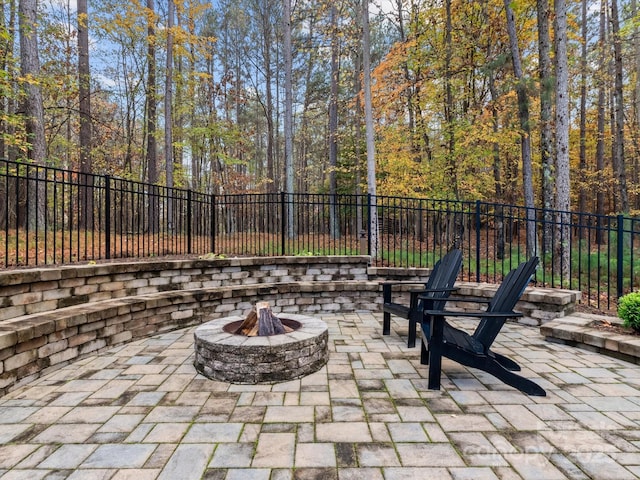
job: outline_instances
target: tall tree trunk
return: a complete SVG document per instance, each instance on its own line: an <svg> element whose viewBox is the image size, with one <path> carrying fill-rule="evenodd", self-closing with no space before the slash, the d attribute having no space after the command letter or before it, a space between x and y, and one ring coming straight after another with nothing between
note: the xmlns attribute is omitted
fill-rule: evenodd
<svg viewBox="0 0 640 480"><path fill-rule="evenodd" d="M79 88L79 115L80 119L79 132L80 154L80 170L84 173L90 173L92 170L91 147L92 134L90 81L88 19L87 4L87 0L77 0L78 32L78 66Z"/></svg>
<svg viewBox="0 0 640 480"><path fill-rule="evenodd" d="M552 134L552 111L554 82L550 52L551 52L551 44L549 28L549 0L537 0L538 47L539 55L540 101L540 146L542 173L541 171L543 218L543 254L552 252L553 241L553 216L551 211L555 205L554 192L554 184Z"/></svg>
<svg viewBox="0 0 640 480"><path fill-rule="evenodd" d="M493 155L493 173L495 194L494 196L496 204L495 209L495 254L497 259L503 259L505 252L504 219L504 209L502 204L504 204L503 193L502 162L499 142L495 140L492 145ZM498 104L499 93L496 85L495 72L495 68L489 68L487 72L490 97L490 107L492 119L491 124L493 134L497 137L500 127ZM492 60L496 57L493 50L494 42L490 39L486 39L486 58ZM489 18L486 2L483 6L483 14L485 21Z"/></svg>
<svg viewBox="0 0 640 480"><path fill-rule="evenodd" d="M1 111L0 118L0 158L15 158L15 149L11 142L5 142L9 138L15 138L15 129L11 123L5 120L15 115L16 105L15 100L18 96L15 91L15 86L14 69L10 68L14 52L16 35L15 34L15 27L16 9L15 0L10 0L6 5L4 1L0 2L0 26L7 35L0 39L0 71L6 72L7 77L5 81L12 86L10 92L0 98L0 107Z"/></svg>
<svg viewBox="0 0 640 480"><path fill-rule="evenodd" d="M404 97L406 98L407 114L407 127L411 140L412 152L414 160L419 162L423 159L420 153L419 139L416 135L414 98L415 86L416 82L412 78L408 60L402 61L402 68L405 80ZM407 43L407 38L403 7L403 0L396 0L395 4L398 24L399 43ZM415 4L411 4L411 15L414 15Z"/></svg>
<svg viewBox="0 0 640 480"><path fill-rule="evenodd" d="M85 174L92 174L92 121L91 117L90 68L89 62L88 21L87 0L78 0L77 5L78 39L78 77L79 99L79 133L80 155L80 171ZM83 202L84 211L79 214L79 228L86 228L92 220L93 204L93 194L92 187L94 178L90 175L86 175L83 180L88 187L84 189Z"/></svg>
<svg viewBox="0 0 640 480"><path fill-rule="evenodd" d="M563 281L568 280L570 271L570 249L571 243L569 223L570 219L570 170L569 145L569 106L568 69L567 38L567 9L565 0L555 0L555 50L556 72L556 198L556 208L559 212L558 222L559 226L556 230L556 254L554 258L558 262L556 270L562 277Z"/></svg>
<svg viewBox="0 0 640 480"><path fill-rule="evenodd" d="M269 13L269 0L264 0L262 14L263 54L266 97L265 113L267 126L267 143L266 147L267 165L268 192L277 192L279 188L279 182L276 174L274 154L275 142L274 111L273 90L273 67L271 61L272 37L272 30Z"/></svg>
<svg viewBox="0 0 640 480"><path fill-rule="evenodd" d="M579 157L579 169L580 183L578 201L578 212L587 212L587 201L586 174L587 170L586 149L586 114L587 92L587 44L588 40L587 35L587 0L582 0L581 11L581 59L580 64L581 68L580 79L580 134ZM580 239L584 238L583 228L579 228L578 234ZM581 223L582 217L578 217Z"/></svg>
<svg viewBox="0 0 640 480"><path fill-rule="evenodd" d="M515 23L515 16L510 5L510 0L504 0L510 46L514 72L517 82L517 89L518 105L521 133L520 137L521 142L522 167L524 200L526 211L526 251L528 258L536 254L536 243L535 220L531 153L529 113L529 102L521 62Z"/></svg>
<svg viewBox="0 0 640 480"><path fill-rule="evenodd" d="M370 44L369 14L368 5L368 0L362 0L362 39L363 61L363 78L365 121L365 128L367 159L367 177L368 193L370 197L370 213L369 222L370 244L370 253L373 259L378 258L379 252L379 231L377 207L376 169L374 128L372 106L371 75Z"/></svg>
<svg viewBox="0 0 640 480"><path fill-rule="evenodd" d="M281 124L281 88L280 83L281 77L280 73L282 66L280 59L281 51L281 45L280 32L275 30L273 39L275 58L273 63L274 65L272 76L274 83L273 90L275 94L273 111L274 119L274 166L277 191L283 191L286 187L286 181L284 175L284 166L282 150L281 131L282 131Z"/></svg>
<svg viewBox="0 0 640 480"><path fill-rule="evenodd" d="M14 141L5 143L5 139L16 139L14 122L4 120L15 116L18 109L18 95L15 69L11 68L16 39L16 5L15 0L9 0L6 11L4 2L1 3L2 7L1 11L2 15L1 25L6 32L6 37L0 39L1 58L0 69L8 74L6 80L11 86L6 96L0 98L1 109L0 116L0 152L1 158L6 158L11 161L16 161L18 149ZM15 221L18 207L16 200L16 182L6 183L4 189L0 193L6 201L4 207L7 213L5 217L0 219L0 227L5 229Z"/></svg>
<svg viewBox="0 0 640 480"><path fill-rule="evenodd" d="M596 202L595 209L598 216L598 223L604 214L604 205L605 201L604 192L604 171L605 139L605 111L606 95L604 74L607 70L606 66L607 62L606 19L606 12L607 0L601 0L600 8L599 21L598 56L598 69L600 73L596 76L597 82L597 129L596 152ZM596 243L601 244L606 241L601 228L596 228Z"/></svg>
<svg viewBox="0 0 640 480"><path fill-rule="evenodd" d="M292 35L291 0L284 0L284 52L285 74L285 112L284 125L285 147L285 165L286 191L289 195L287 213L287 233L289 238L295 237L294 212L294 200L293 196L294 190L293 143L293 91L292 78L293 74L292 41L291 37Z"/></svg>
<svg viewBox="0 0 640 480"><path fill-rule="evenodd" d="M409 112L410 117L409 122L411 128L411 115L413 115L414 129L413 127L414 141L419 150L416 153L420 161L426 160L427 162L431 162L433 158L427 116L422 114L422 92L421 85L423 77L424 66L419 62L413 66L414 70L414 79L410 88L410 92L412 97ZM417 37L420 30L420 25L419 6L417 2L411 1L411 20L412 30L417 33L413 35ZM408 67L407 61L405 64Z"/></svg>
<svg viewBox="0 0 640 480"><path fill-rule="evenodd" d="M158 182L157 150L156 143L156 112L157 108L156 91L156 69L155 46L156 39L155 35L154 4L154 0L147 0L147 8L149 17L147 31L147 83L146 100L147 108L146 137L147 147L146 151L147 171L147 179L149 183L154 184Z"/></svg>
<svg viewBox="0 0 640 480"><path fill-rule="evenodd" d="M635 58L634 68L635 72L634 99L635 121L635 135L636 153L634 157L634 164L632 171L634 174L631 180L633 184L638 185L640 182L640 138L638 138L640 135L640 26L635 21L633 33L633 46ZM637 0L631 0L631 15L634 20L638 18ZM636 192L635 197L635 208L640 210L640 193Z"/></svg>
<svg viewBox="0 0 640 480"><path fill-rule="evenodd" d="M318 49L309 49L306 64L303 108L301 115L301 125L300 129L298 154L299 158L298 167L298 191L303 192L308 192L309 179L307 174L308 162L308 157L311 145L311 141L309 133L309 119L310 115L309 111L312 100L312 89L311 85L312 79L313 69L318 57ZM308 34L309 42L313 43L316 19L314 15L310 20L308 27Z"/></svg>
<svg viewBox="0 0 640 480"><path fill-rule="evenodd" d="M239 95L235 95L234 102L234 108L236 121L239 121L241 114L243 105L242 99ZM243 60L241 51L237 50L233 59L236 72L240 72L242 67ZM235 88L237 92L241 92L244 88L242 76L237 73L235 81ZM240 145L237 150L237 158L242 160L244 157L244 150ZM264 166L262 162L259 163L257 170L258 175L263 175L264 170ZM236 28L233 33L236 37L236 42L240 43L239 34Z"/></svg>
<svg viewBox="0 0 640 480"><path fill-rule="evenodd" d="M362 66L362 57L361 52L355 51L353 57L354 70L353 73L353 91L355 99L355 105L353 119L354 141L355 178L356 210L356 220L355 230L359 235L363 232L365 228L362 199L362 187L363 183L362 174L362 168L363 164L362 157L363 132L362 130L363 106L360 93L363 89L362 82L363 75ZM360 244L360 254L368 254L365 245Z"/></svg>
<svg viewBox="0 0 640 480"><path fill-rule="evenodd" d="M216 185L220 185L224 182L223 178L227 170L223 162L220 158L220 151L224 155L228 154L233 156L234 152L230 146L221 147L218 143L211 142L211 148L218 149L213 152L209 161L211 165L211 172L205 176L204 183L199 180L200 189L205 188L207 192L214 193L219 193L219 189L214 189ZM209 77L207 84L207 93L208 97L207 104L207 124L214 129L218 122L217 99L217 88L215 73L215 60L212 55L207 62L207 70ZM219 182L206 181L211 178L215 172L220 176ZM195 102L192 106L192 111L191 116L195 120L197 114ZM214 49L214 41L212 38L209 42L209 48ZM198 174L198 178L202 177L201 168L197 165ZM195 71L190 71L189 76L195 75ZM190 70L196 66L190 62ZM243 157L235 157L240 159Z"/></svg>
<svg viewBox="0 0 640 480"><path fill-rule="evenodd" d="M173 137L173 112L172 108L173 102L173 51L174 35L173 31L174 23L174 0L168 0L167 25L166 54L165 88L164 105L165 114L164 117L164 140L165 162L166 184L167 188L171 189L174 185ZM173 195L169 194L167 201L167 226L170 230L173 229L173 207L171 199Z"/></svg>
<svg viewBox="0 0 640 480"><path fill-rule="evenodd" d="M196 115L196 104L193 100L195 96L196 60L195 55L195 47L194 42L196 38L194 15L193 9L190 1L187 13L187 25L188 37L191 39L189 43L188 70L185 75L187 81L186 96L190 100L189 105L188 118L187 122L192 125L197 125ZM204 187L202 178L203 174L200 167L201 161L191 161L191 184L193 189L201 189ZM214 188L210 181L206 188ZM210 108L215 107L211 104ZM217 193L214 189L214 193Z"/></svg>
<svg viewBox="0 0 640 480"><path fill-rule="evenodd" d="M25 82L24 86L25 92L24 109L28 139L30 146L28 150L28 158L36 164L44 165L46 154L43 99L39 81L40 67L38 52L38 43L36 27L37 23L37 0L20 0L19 7L20 50L21 62L21 72Z"/></svg>
<svg viewBox="0 0 640 480"><path fill-rule="evenodd" d="M29 160L37 165L44 166L46 159L43 98L39 82L40 68L36 27L37 23L37 0L20 0L19 7L19 20L21 71L22 76L25 81L25 93L23 107L25 117L27 140L30 144L27 153ZM41 180L42 173L39 169L38 180L32 181L29 190L29 197L25 205L26 209L26 216L22 214L21 218L27 218L28 228L33 231L44 224L45 199L44 194L44 184Z"/></svg>
<svg viewBox="0 0 640 480"><path fill-rule="evenodd" d="M617 191L618 203L621 213L629 213L629 204L626 177L625 169L624 146L624 125L623 74L622 42L619 25L619 17L617 0L611 0L611 19L613 39L614 57L614 72L615 76L614 85L614 94L615 130L614 134L615 140L615 148L613 160L613 166L617 181Z"/></svg>
<svg viewBox="0 0 640 480"><path fill-rule="evenodd" d="M451 64L453 55L452 34L453 27L451 7L451 0L445 0L445 62L444 69L445 102L444 109L446 126L447 160L446 171L449 178L451 191L454 199L459 200L458 169L457 165L458 163L456 147L456 118L452 87L452 75ZM455 212L450 220L449 239L448 237L447 248L459 248L463 238L463 231L462 216Z"/></svg>
<svg viewBox="0 0 640 480"><path fill-rule="evenodd" d="M151 189L149 200L149 228L152 233L158 232L159 227L159 209L157 201L157 187L155 187L159 179L158 174L157 156L156 135L156 108L157 104L156 95L156 69L155 46L156 39L155 34L155 21L154 0L147 0L148 17L147 36L147 60L148 64L146 101L147 105L146 139L147 141L146 160L147 166L147 182L155 186Z"/></svg>
<svg viewBox="0 0 640 480"><path fill-rule="evenodd" d="M496 246L495 244L496 258L500 259L504 259L505 248L503 210L501 205L503 203L503 188L502 171L499 142L495 141L493 144L493 171L495 190L495 197L497 203L495 215ZM489 81L489 89L491 96L492 128L493 133L497 135L499 128L499 115L497 106L498 94L495 84L495 76L492 70L488 73ZM487 50L491 49L490 42Z"/></svg>
<svg viewBox="0 0 640 480"><path fill-rule="evenodd" d="M16 38L16 28L17 18L16 11L17 9L16 0L10 0L9 5L9 21L8 30L10 37L10 42L8 46L12 56ZM12 95L8 102L7 108L9 113L13 115L18 111L19 107L18 82L15 81L15 70L12 69L9 78L13 80ZM19 153L18 148L14 145L10 145L7 150L7 158L12 161L17 160ZM14 125L9 125L7 131L9 135L15 136L16 129Z"/></svg>
<svg viewBox="0 0 640 480"><path fill-rule="evenodd" d="M638 26L638 22L634 22L633 33L633 53L635 62L633 67L635 72L634 99L633 105L635 112L635 120L636 126L633 130L635 133L636 154L634 156L634 162L632 170L633 174L631 181L636 186L640 181L640 156L640 126L640 29ZM638 18L638 6L636 0L631 0L631 18ZM635 208L640 210L640 194L636 191L635 198Z"/></svg>
<svg viewBox="0 0 640 480"><path fill-rule="evenodd" d="M445 101L444 110L446 126L447 160L447 175L449 179L451 190L455 199L459 199L457 176L457 169L455 140L454 108L451 82L452 80L451 63L452 57L452 29L451 6L451 0L445 0L445 54L444 75Z"/></svg>
<svg viewBox="0 0 640 480"><path fill-rule="evenodd" d="M335 3L331 3L331 18L330 22L331 36L331 57L329 119L328 125L329 135L329 194L331 195L330 212L330 229L331 237L335 239L340 236L339 227L337 219L337 210L335 201L337 192L337 176L338 138L338 95L339 73L339 36L337 20L338 15Z"/></svg>
<svg viewBox="0 0 640 480"><path fill-rule="evenodd" d="M73 51L71 33L72 25L70 0L67 0L66 4L65 13L66 17L65 26L68 30L64 40L64 63L63 61L64 76L69 78L73 75L72 70L73 61L72 56ZM75 122L75 113L79 113L79 108L80 94L76 100L70 95L65 95L65 105L66 109L64 122L66 125L66 136L65 141L68 146L73 145L74 140L72 132L72 126ZM81 168L81 159L79 157L80 162L74 164L72 157L72 153L71 148L66 148L62 154L64 160L63 164L64 168L76 169ZM80 37L80 31L75 42L79 49ZM78 53L76 67L79 67L80 57L80 50ZM79 72L78 68L75 72L80 83ZM47 156L51 156L47 146ZM80 120L78 115L78 122ZM81 157L82 153L79 151Z"/></svg>
<svg viewBox="0 0 640 480"><path fill-rule="evenodd" d="M172 107L173 126L172 129L172 142L175 144L173 148L173 159L174 165L178 165L182 167L183 163L185 148L184 149L185 139L185 110L179 107L175 112ZM185 100L185 90L184 63L184 56L178 55L175 61L175 75L178 80L175 82L174 105L181 106ZM176 13L176 24L178 32L182 31L183 25L183 15L185 15L185 7L182 10ZM198 191L205 191L200 189Z"/></svg>
<svg viewBox="0 0 640 480"><path fill-rule="evenodd" d="M10 32L6 22L8 15L12 15L11 10L8 12L5 11L5 2L0 0L0 29L6 33L6 37L0 40L0 71L8 72L8 55L12 48L13 34ZM10 95L0 97L0 158L7 158L6 149L5 135L9 135L6 119L9 115L9 103ZM0 227L4 226L0 220Z"/></svg>

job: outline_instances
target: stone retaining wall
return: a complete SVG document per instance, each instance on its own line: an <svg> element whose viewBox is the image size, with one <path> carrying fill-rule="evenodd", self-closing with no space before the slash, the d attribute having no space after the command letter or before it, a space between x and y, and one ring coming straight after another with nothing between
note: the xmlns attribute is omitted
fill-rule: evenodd
<svg viewBox="0 0 640 480"><path fill-rule="evenodd" d="M572 315L556 319L541 326L540 332L546 340L573 346L585 349L617 358L634 363L640 364L640 336L622 333L616 330L596 327L598 324L605 323L621 327L623 323L621 319L596 314L582 313L576 313Z"/></svg>
<svg viewBox="0 0 640 480"><path fill-rule="evenodd" d="M23 270L0 271L0 322L7 319L88 303L165 291L269 283L358 280L368 280L367 268L370 260L368 256L284 257L261 257L203 260L187 260L110 263L95 265L79 265Z"/></svg>
<svg viewBox="0 0 640 480"><path fill-rule="evenodd" d="M257 299L271 301L274 312L313 313L376 311L381 310L381 268L368 273L369 256L328 256L324 257L266 257L227 259L117 263L6 271L0 272L0 395L50 370L90 354L149 335L194 325L223 316L246 315ZM524 322L533 324L572 313L580 293L550 289L527 289L517 308L525 313ZM491 297L497 286L488 284L460 283L459 294ZM408 269L404 279L423 282L428 275L428 270ZM389 274L395 280L403 278L402 271Z"/></svg>

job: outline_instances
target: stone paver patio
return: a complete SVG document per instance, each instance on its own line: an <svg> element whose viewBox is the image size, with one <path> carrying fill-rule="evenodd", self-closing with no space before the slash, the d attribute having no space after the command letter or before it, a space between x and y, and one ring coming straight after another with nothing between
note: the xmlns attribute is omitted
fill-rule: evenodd
<svg viewBox="0 0 640 480"><path fill-rule="evenodd" d="M527 397L485 374L444 360L442 392L427 390L427 368L419 364L419 348L406 349L406 324L392 323L393 335L381 336L381 314L323 315L329 326L330 358L326 367L306 378L272 385L235 385L207 379L194 371L193 327L137 341L82 360L48 374L0 398L0 479L65 479L99 480L194 479L345 479L389 480L423 478L465 480L612 479L619 480L640 478L640 366L584 350L544 341L537 328L508 324L497 339L495 349L521 362L524 374L546 388L548 397Z"/></svg>

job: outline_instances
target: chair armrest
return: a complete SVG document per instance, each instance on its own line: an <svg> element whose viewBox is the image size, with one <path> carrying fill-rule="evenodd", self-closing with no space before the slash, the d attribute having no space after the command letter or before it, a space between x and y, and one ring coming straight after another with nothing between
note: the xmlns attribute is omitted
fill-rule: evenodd
<svg viewBox="0 0 640 480"><path fill-rule="evenodd" d="M447 302L449 299L448 295L441 298L435 298L432 296L426 294L430 293L434 294L439 293L447 294L458 290L458 287L454 287L450 288L438 288L415 291L410 292L412 304L415 308L420 300L426 303L423 307L433 308L433 302Z"/></svg>
<svg viewBox="0 0 640 480"><path fill-rule="evenodd" d="M440 293L453 292L459 290L459 287L453 287L449 288L434 288L418 290L410 290L409 292L412 294L419 294L436 293ZM432 298L425 295L421 295L417 298L422 299L430 299Z"/></svg>
<svg viewBox="0 0 640 480"><path fill-rule="evenodd" d="M392 287L398 285L422 285L424 288L424 283L418 282L394 282L391 281L387 282L381 282L383 290L383 299L385 303L391 302Z"/></svg>
<svg viewBox="0 0 640 480"><path fill-rule="evenodd" d="M423 285L426 283L426 279L425 281L388 281L380 282L380 283L383 287L387 286L404 285Z"/></svg>
<svg viewBox="0 0 640 480"><path fill-rule="evenodd" d="M423 312L426 315L436 317L455 317L488 318L510 318L521 317L524 315L520 312L491 312L477 311L473 312L457 311L428 310L427 310Z"/></svg>
<svg viewBox="0 0 640 480"><path fill-rule="evenodd" d="M481 297L474 297L468 296L470 297L462 296L455 296L457 297L449 298L448 301L451 302L455 302L478 303L485 303L487 304L491 302L491 298Z"/></svg>
<svg viewBox="0 0 640 480"><path fill-rule="evenodd" d="M392 281L386 281L381 283L383 290L383 302L389 304L387 303L391 303L392 297L392 287L398 285L422 285L424 288L424 283L407 281L408 282Z"/></svg>

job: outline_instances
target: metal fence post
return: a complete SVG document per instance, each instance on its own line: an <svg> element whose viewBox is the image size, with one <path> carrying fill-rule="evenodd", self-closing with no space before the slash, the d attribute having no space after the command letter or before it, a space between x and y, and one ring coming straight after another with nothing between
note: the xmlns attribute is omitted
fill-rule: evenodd
<svg viewBox="0 0 640 480"><path fill-rule="evenodd" d="M192 190L187 190L187 220L186 218L187 224L187 253L190 254L192 253Z"/></svg>
<svg viewBox="0 0 640 480"><path fill-rule="evenodd" d="M111 258L111 179L109 175L105 175L105 235L106 235L105 242L105 250L106 248L105 256L106 260Z"/></svg>
<svg viewBox="0 0 640 480"><path fill-rule="evenodd" d="M480 268L481 262L480 258L481 242L481 203L478 199L476 202L475 215L476 242L476 282L480 283Z"/></svg>
<svg viewBox="0 0 640 480"><path fill-rule="evenodd" d="M215 253L216 249L216 238L215 240L217 218L216 205L216 198L215 194L211 194L211 218L210 237L210 241L211 253Z"/></svg>
<svg viewBox="0 0 640 480"><path fill-rule="evenodd" d="M281 255L286 255L286 213L285 196L285 192L280 192L280 202L281 216L280 214L281 222L280 228L281 240Z"/></svg>
<svg viewBox="0 0 640 480"><path fill-rule="evenodd" d="M371 240L372 242L371 233L371 229L372 207L372 196L369 192L367 195L367 225L366 229L367 235L367 246L368 250L366 254L371 255Z"/></svg>
<svg viewBox="0 0 640 480"><path fill-rule="evenodd" d="M623 294L623 270L624 248L624 215L618 215L617 218L617 297L620 298Z"/></svg>

